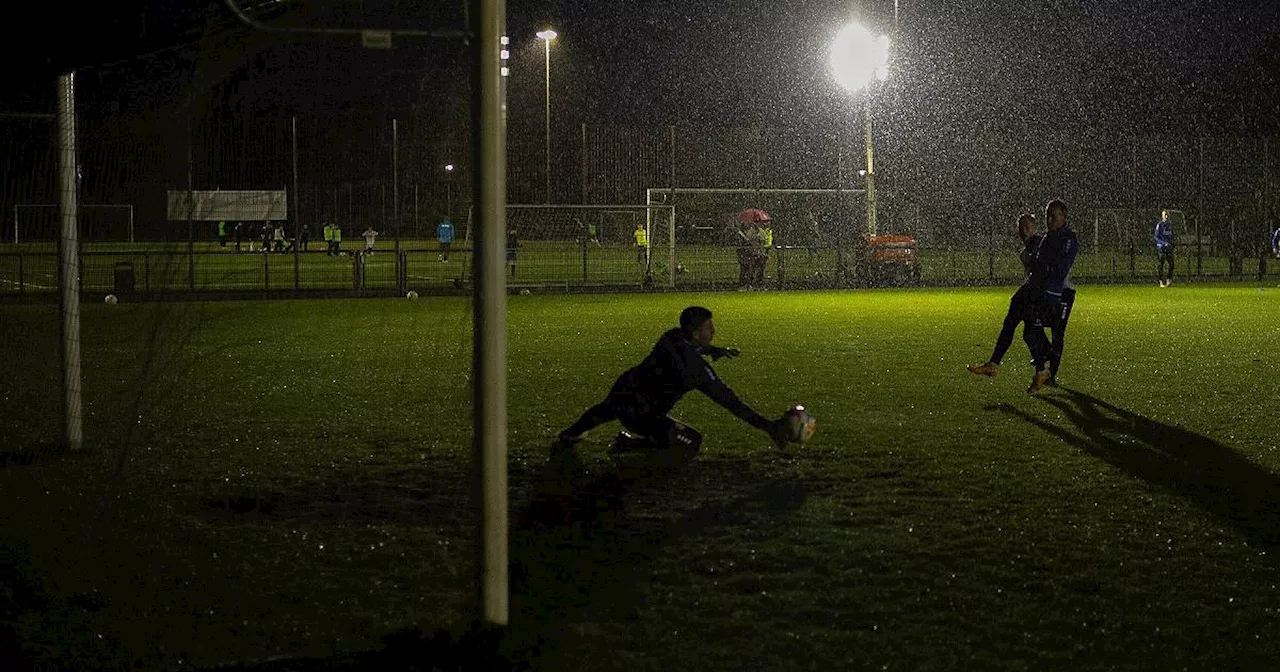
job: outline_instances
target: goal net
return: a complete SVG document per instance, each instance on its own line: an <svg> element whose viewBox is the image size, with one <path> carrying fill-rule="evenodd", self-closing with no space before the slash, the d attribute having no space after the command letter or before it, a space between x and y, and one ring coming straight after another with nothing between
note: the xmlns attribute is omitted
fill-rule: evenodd
<svg viewBox="0 0 1280 672"><path fill-rule="evenodd" d="M858 189L783 189L651 188L646 190L646 203L675 206L675 227L680 245L720 245L734 242L732 232L738 221L737 214L749 209L764 210L769 216L775 245L831 247L841 244L852 244L853 238L865 231L865 191Z"/></svg>
<svg viewBox="0 0 1280 672"><path fill-rule="evenodd" d="M625 204L607 205L543 205L509 204L505 209L508 249L509 282L513 284L552 284L559 285L637 283L673 286L675 262L674 207L662 204L644 205ZM477 224L473 208L469 213L464 240L473 241Z"/></svg>
<svg viewBox="0 0 1280 672"><path fill-rule="evenodd" d="M81 240L89 242L134 242L134 206L126 204L78 204L77 209L78 233ZM60 212L57 204L15 204L12 216L12 227L10 242L57 241L60 229Z"/></svg>
<svg viewBox="0 0 1280 672"><path fill-rule="evenodd" d="M1132 245L1143 255L1150 250L1154 255L1154 227L1164 210L1168 212L1180 245L1194 247L1197 241L1193 232L1188 226L1188 217L1183 210L1170 208L1099 208L1094 211L1090 228L1077 227L1082 238L1086 238L1085 242L1100 251L1109 249L1125 251ZM1205 236L1204 243L1206 247L1212 243L1212 237Z"/></svg>

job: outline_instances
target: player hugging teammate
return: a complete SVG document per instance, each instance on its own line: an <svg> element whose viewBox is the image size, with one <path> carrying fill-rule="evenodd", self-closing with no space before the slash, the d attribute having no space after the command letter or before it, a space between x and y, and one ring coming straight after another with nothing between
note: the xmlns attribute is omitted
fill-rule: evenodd
<svg viewBox="0 0 1280 672"><path fill-rule="evenodd" d="M1079 250L1078 239L1067 221L1067 208L1061 200L1053 200L1046 208L1045 215L1048 231L1042 236L1035 233L1034 216L1024 214L1019 220L1019 234L1024 242L1021 258L1027 275L1023 284L1013 296L991 358L981 365L967 367L969 371L977 375L995 376L1019 322L1023 322L1023 337L1031 352L1035 373L1026 392L1034 393L1046 386L1057 386L1057 375L1064 351L1066 329L1077 293L1071 279L1071 270ZM1044 328L1050 328L1052 340L1045 336Z"/></svg>

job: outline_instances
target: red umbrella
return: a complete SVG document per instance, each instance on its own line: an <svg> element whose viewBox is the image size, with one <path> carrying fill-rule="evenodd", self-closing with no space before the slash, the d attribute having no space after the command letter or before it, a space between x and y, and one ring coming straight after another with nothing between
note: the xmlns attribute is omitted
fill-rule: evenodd
<svg viewBox="0 0 1280 672"><path fill-rule="evenodd" d="M749 208L737 213L736 220L743 222L760 222L771 221L770 215L766 212L760 209L754 208Z"/></svg>

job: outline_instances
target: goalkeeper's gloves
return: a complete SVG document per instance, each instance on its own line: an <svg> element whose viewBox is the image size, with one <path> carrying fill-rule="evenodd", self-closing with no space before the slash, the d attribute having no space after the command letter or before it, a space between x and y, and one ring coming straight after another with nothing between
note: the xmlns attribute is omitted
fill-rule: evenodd
<svg viewBox="0 0 1280 672"><path fill-rule="evenodd" d="M789 442L789 433L785 417L777 420L772 420L766 430L777 449L783 449Z"/></svg>

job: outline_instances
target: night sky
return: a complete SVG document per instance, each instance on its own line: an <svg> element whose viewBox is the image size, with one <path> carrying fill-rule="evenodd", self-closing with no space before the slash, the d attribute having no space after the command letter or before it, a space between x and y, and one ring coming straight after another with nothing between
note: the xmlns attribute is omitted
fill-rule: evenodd
<svg viewBox="0 0 1280 672"><path fill-rule="evenodd" d="M508 12L515 73L533 75L513 78L512 95L541 94L541 49L532 32L547 24L561 32L552 49L553 94L581 114L637 122L769 123L823 117L849 102L832 82L827 67L827 45L846 18L857 18L895 37L890 88L902 114L921 120L985 116L997 119L1144 127L1154 123L1210 123L1244 131L1274 122L1280 66L1280 4L1269 0L1101 0L1085 3L1054 0L959 2L952 0L899 0L896 23L892 0L781 2L572 2L509 2ZM8 39L9 61L21 63L4 94L9 107L42 99L36 84L64 66L115 62L226 30L242 32L222 2L215 0L144 0L79 10L34 40ZM261 35L219 42L228 69L249 68L271 83L260 96L265 103L275 96L302 107L345 99L361 101L412 89L452 90L464 73L461 45L447 42L407 47L385 55L352 48L308 45L312 56L300 58L297 47L266 47ZM329 1L278 3L263 19L279 22L303 20L326 25L457 23L459 3L404 3L391 0ZM156 79L159 66L180 78L194 57L191 49L163 52L144 77ZM373 91L361 84L378 75L384 79ZM133 71L139 69L115 64L107 71ZM35 11L54 18L53 8Z"/></svg>
<svg viewBox="0 0 1280 672"><path fill-rule="evenodd" d="M890 78L871 93L883 156L877 168L891 181L895 169L910 170L907 180L930 191L959 191L962 180L988 184L993 170L1013 180L1052 147L1068 147L1084 133L1100 138L1140 135L1264 135L1280 131L1280 3L1273 0L991 0L980 4L955 0L900 0L896 9L892 0L781 2L656 1L594 2L546 0L508 3L508 32L512 40L508 108L511 167L526 167L531 182L542 150L543 100L543 46L533 33L550 25L560 33L551 50L552 94L556 129L577 129L580 124L785 127L845 130L845 137L855 137L863 97L839 90L829 71L828 50L833 36L851 18L892 36ZM423 133L454 138L440 156L465 155L469 81L467 48L457 40L403 41L390 51L364 49L351 40L294 42L244 28L220 0L135 0L64 15L44 39L5 42L13 68L0 105L9 110L50 111L54 76L62 67L77 66L82 115L169 109L166 117L273 119L344 114L352 110L422 110ZM254 0L254 15L279 25L456 27L462 24L461 3L384 0L323 0L270 3ZM567 174L578 160L560 153Z"/></svg>

